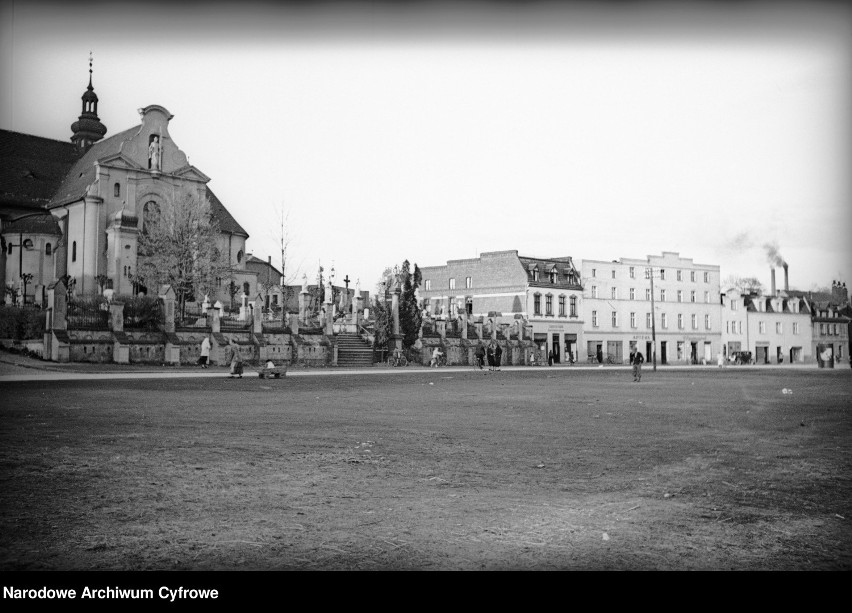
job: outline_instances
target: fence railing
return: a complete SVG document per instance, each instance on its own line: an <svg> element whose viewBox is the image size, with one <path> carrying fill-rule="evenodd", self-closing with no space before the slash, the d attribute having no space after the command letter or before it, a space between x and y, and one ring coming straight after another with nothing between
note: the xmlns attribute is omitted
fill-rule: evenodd
<svg viewBox="0 0 852 613"><path fill-rule="evenodd" d="M125 329L135 329L150 330L157 329L163 320L163 314L160 301L155 298L148 298L138 297L124 303L123 308L123 325Z"/></svg>
<svg viewBox="0 0 852 613"><path fill-rule="evenodd" d="M96 299L77 299L73 301L69 301L67 305L66 320L69 328L77 329L100 330L108 330L110 317L109 302L104 298Z"/></svg>

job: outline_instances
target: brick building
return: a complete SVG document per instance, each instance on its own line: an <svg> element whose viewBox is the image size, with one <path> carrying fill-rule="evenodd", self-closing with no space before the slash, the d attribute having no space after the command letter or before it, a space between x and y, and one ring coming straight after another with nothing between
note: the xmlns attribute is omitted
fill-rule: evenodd
<svg viewBox="0 0 852 613"><path fill-rule="evenodd" d="M581 315L582 288L579 275L571 257L539 258L520 256L516 250L481 253L479 258L446 261L446 265L420 267L422 283L418 293L423 307L430 316L439 319L452 319L465 312L475 320L491 321L495 324L512 324L518 319L525 320L531 328L532 339L545 355L553 350L555 361L562 361L569 355L576 356L578 344L582 342L583 321Z"/></svg>

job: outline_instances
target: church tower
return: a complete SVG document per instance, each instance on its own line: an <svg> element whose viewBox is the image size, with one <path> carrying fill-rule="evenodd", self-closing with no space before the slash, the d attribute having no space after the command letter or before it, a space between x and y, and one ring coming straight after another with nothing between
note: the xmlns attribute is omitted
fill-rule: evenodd
<svg viewBox="0 0 852 613"><path fill-rule="evenodd" d="M94 143L103 138L108 129L100 121L97 115L98 96L95 94L92 83L92 58L90 52L89 67L90 78L87 90L82 96L82 112L78 119L71 125L72 135L71 140L76 146L79 153L83 153Z"/></svg>

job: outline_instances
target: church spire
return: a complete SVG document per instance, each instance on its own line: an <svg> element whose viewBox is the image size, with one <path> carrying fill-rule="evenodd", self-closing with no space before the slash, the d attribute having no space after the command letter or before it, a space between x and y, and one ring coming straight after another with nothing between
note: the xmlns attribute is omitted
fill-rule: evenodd
<svg viewBox="0 0 852 613"><path fill-rule="evenodd" d="M92 55L90 51L89 64L89 83L86 91L82 96L82 112L77 121L73 123L71 127L73 134L71 138L81 153L88 149L93 143L103 138L107 128L99 120L97 113L98 98L94 91L92 83Z"/></svg>

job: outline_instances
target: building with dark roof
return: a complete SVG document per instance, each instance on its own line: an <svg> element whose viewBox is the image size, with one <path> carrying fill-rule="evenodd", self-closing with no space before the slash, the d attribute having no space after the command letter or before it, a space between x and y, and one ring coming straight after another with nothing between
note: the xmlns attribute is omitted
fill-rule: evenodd
<svg viewBox="0 0 852 613"><path fill-rule="evenodd" d="M220 231L218 245L231 267L219 280L214 300L229 301L227 286L232 280L250 297L257 293L257 273L246 269L246 244L248 234L207 185L211 179L191 164L168 132L173 115L159 104L139 109L141 124L109 136L97 114L98 98L92 85L91 66L89 84L82 97L82 113L72 125L70 143L0 129L0 236L3 242L0 257L0 288L12 284L19 292L24 274L32 276L27 285L28 301L39 302L43 288L66 274L79 294L91 294L110 287L117 294L134 294L137 268L137 240L143 228L146 210L161 209L178 193L191 193L208 200Z"/></svg>
<svg viewBox="0 0 852 613"><path fill-rule="evenodd" d="M514 323L516 319L526 320L531 328L533 339L544 356L554 351L555 362L563 361L570 354L576 358L578 345L582 343L583 325L581 305L583 290L578 272L571 257L539 258L520 256L516 250L481 253L479 258L447 261L445 265L421 267L422 283L418 295L428 316L440 319L455 318L461 313L498 325Z"/></svg>

